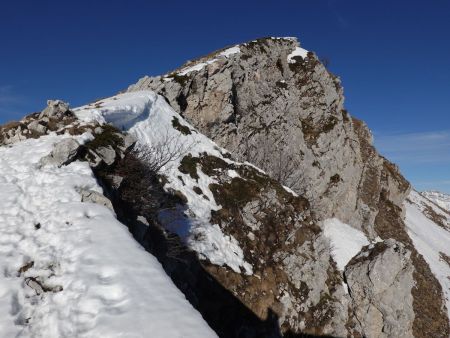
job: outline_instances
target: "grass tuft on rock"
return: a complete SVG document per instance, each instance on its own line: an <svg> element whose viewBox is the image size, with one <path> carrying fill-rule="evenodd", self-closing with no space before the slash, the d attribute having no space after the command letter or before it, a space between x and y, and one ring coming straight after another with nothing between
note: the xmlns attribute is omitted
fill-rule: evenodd
<svg viewBox="0 0 450 338"><path fill-rule="evenodd" d="M188 135L192 134L192 133L189 127L182 125L177 117L174 116L172 120L172 125L175 129L179 131L184 135Z"/></svg>

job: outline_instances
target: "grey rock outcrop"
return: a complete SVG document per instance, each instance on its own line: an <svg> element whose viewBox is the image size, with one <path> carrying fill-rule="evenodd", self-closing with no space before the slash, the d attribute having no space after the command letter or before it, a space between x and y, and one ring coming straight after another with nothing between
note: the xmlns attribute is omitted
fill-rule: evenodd
<svg viewBox="0 0 450 338"><path fill-rule="evenodd" d="M3 128L0 132L0 145L6 144L12 144L27 139L28 130L24 128L24 126L20 124L12 124L12 123L7 126L7 128L3 127Z"/></svg>
<svg viewBox="0 0 450 338"><path fill-rule="evenodd" d="M106 197L102 194L98 192L93 190L85 189L82 188L78 190L81 196L81 200L82 202L93 203L105 206L106 207L112 211L114 211L111 201Z"/></svg>
<svg viewBox="0 0 450 338"><path fill-rule="evenodd" d="M48 106L41 112L33 113L25 117L21 120L17 122L10 122L0 127L0 145L7 144L11 144L31 138L38 138L43 135L53 132L60 134L68 133L72 135L81 134L86 131L90 131L91 127L94 128L94 126L90 126L82 123L77 119L67 104L59 100L48 100Z"/></svg>
<svg viewBox="0 0 450 338"><path fill-rule="evenodd" d="M411 252L402 244L394 240L390 239L364 248L359 254L350 261L345 270L345 275L356 316L361 325L364 336L369 338L390 337L414 337L412 329L414 319L413 298L411 291L415 284L413 276L414 268L410 258Z"/></svg>
<svg viewBox="0 0 450 338"><path fill-rule="evenodd" d="M111 147L113 146L109 146L105 147L100 147L96 149L96 152L103 161L108 165L110 165L114 163L116 159L116 151Z"/></svg>
<svg viewBox="0 0 450 338"><path fill-rule="evenodd" d="M130 135L121 133L120 131L109 125L105 125L103 126L95 126L93 129L94 140L87 143L84 147L86 151L83 158L88 162L91 167L95 168L99 168L103 166L109 167L124 157L128 150L129 150L135 145L135 139Z"/></svg>
<svg viewBox="0 0 450 338"><path fill-rule="evenodd" d="M36 133L41 134L41 135L46 133L47 129L47 127L39 122L40 121L35 120L28 124L28 130L29 130Z"/></svg>
<svg viewBox="0 0 450 338"><path fill-rule="evenodd" d="M68 164L75 160L80 149L80 144L75 140L71 138L68 138L61 141L55 145L51 153L41 159L40 164L41 166L50 165L56 165L60 167Z"/></svg>
<svg viewBox="0 0 450 338"><path fill-rule="evenodd" d="M47 118L53 117L60 118L63 116L71 113L69 109L69 105L66 103L60 100L48 100L47 103L47 107L40 113L39 118L41 119L45 117L49 117Z"/></svg>

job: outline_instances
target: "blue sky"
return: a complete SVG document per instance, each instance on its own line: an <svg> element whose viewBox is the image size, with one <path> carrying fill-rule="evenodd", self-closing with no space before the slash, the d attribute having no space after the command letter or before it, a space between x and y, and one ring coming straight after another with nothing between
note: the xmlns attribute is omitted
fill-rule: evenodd
<svg viewBox="0 0 450 338"><path fill-rule="evenodd" d="M196 1L146 1L142 0L110 1L4 1L0 6L0 123L43 109L47 98L61 98L75 106L116 93L146 74L157 75L176 67L188 60L225 46L265 36L297 36L305 48L316 52L319 56L330 60L330 69L341 77L345 88L346 106L351 114L366 121L374 133L377 146L383 154L400 165L402 171L418 189L437 189L450 192L450 1L385 1L328 0L306 1L297 0Z"/></svg>

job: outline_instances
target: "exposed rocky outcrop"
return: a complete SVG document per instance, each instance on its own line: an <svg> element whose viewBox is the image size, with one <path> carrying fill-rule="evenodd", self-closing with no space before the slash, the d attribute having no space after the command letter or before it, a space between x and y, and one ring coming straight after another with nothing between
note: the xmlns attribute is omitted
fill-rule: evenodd
<svg viewBox="0 0 450 338"><path fill-rule="evenodd" d="M164 96L171 106L203 133L231 152L236 158L249 161L265 170L274 178L291 188L309 201L314 218L320 222L333 216L363 231L370 240L393 238L412 252L403 259L413 264L414 287L405 292L412 294L413 302L406 304L405 314L414 311L414 316L406 316L415 337L437 336L442 338L450 331L440 285L421 256L411 244L411 240L405 230L403 203L410 190L410 185L400 173L398 167L379 155L373 146L372 135L363 122L351 117L344 108L343 90L339 79L328 71L313 53L304 51L303 56L293 56L293 51L300 51L297 40L290 38L264 38L216 52L187 64L165 76L145 77L129 87L128 91L151 89ZM435 303L425 296L429 286L436 297ZM361 300L354 300L348 308L364 306ZM249 223L256 223L253 213L244 219ZM243 234L235 236L241 244L248 239ZM383 317L383 323L378 323L377 331L387 324L388 319ZM235 283L223 278L224 284L232 288ZM311 251L320 251L320 240ZM301 329L297 324L289 323L290 328ZM255 206L250 204L242 210L251 210ZM317 327L325 327L316 320ZM302 271L302 276L313 272ZM292 262L302 261L298 256ZM431 325L430 316L436 318ZM332 334L341 335L336 329ZM352 335L357 336L357 330Z"/></svg>
<svg viewBox="0 0 450 338"><path fill-rule="evenodd" d="M278 182L251 165L241 164L205 153L198 157L188 154L182 159L179 170L195 180L206 174L214 182L209 187L215 200L221 205L221 209L211 213L211 224L218 224L225 234L242 240L240 244L246 259L252 266L252 274L239 273L225 266L215 265L205 259L201 261L173 234L163 228L158 219L158 212L185 203L185 198L177 191L164 191L165 178L149 171L149 166L142 162L135 151L128 151L133 143L129 135L125 136L110 126L91 126L92 129L102 128L102 132L94 133L94 139L84 145L78 157L89 162L95 174L113 200L115 209L120 219L129 226L136 239L162 262L169 274L191 302L206 318L208 322L221 336L238 337L245 326L248 331L243 337L278 336L278 331L295 332L306 332L312 334L330 334L344 336L347 332L346 323L354 323L354 330L359 329L352 313L348 311L350 300L344 290L342 277L331 258L329 244L313 216L307 200L288 191ZM97 193L80 189L82 201L98 203L111 207L107 200ZM115 153L114 159L98 162L104 148L112 149ZM253 314L248 318L243 314L248 307ZM205 199L204 193L197 187L194 191ZM235 326L221 316L233 318ZM211 277L218 282L207 282ZM235 172L230 181L230 171Z"/></svg>
<svg viewBox="0 0 450 338"><path fill-rule="evenodd" d="M110 146L106 147L100 147L97 149L97 153L101 159L102 160L108 165L110 165L115 162L116 156L116 151Z"/></svg>
<svg viewBox="0 0 450 338"><path fill-rule="evenodd" d="M362 328L363 335L368 338L375 337L413 337L412 327L414 318L412 289L414 285L413 273L414 269L410 258L411 252L402 244L390 239L364 248L361 252L350 261L345 270L345 277L354 306L356 316Z"/></svg>
<svg viewBox="0 0 450 338"><path fill-rule="evenodd" d="M253 266L253 275L247 276L216 265L204 263L207 271L244 303L261 319L267 319L271 310L279 317L279 323L283 331L302 332L313 334L330 334L344 336L347 332L345 325L348 320L348 300L342 285L342 278L330 256L330 247L320 228L312 217L309 203L304 197L294 196L288 192L276 181L251 166L231 164L213 156L203 156L198 158L189 157L189 161L182 162L181 172L185 170L195 177L198 170L214 179L214 183L210 185L215 201L221 205L221 209L212 213L211 224L218 224L225 233L237 238L247 260ZM226 173L232 169L238 174L230 181Z"/></svg>
<svg viewBox="0 0 450 338"><path fill-rule="evenodd" d="M59 167L66 165L75 160L80 149L80 144L75 140L71 138L67 138L56 144L53 149L51 153L47 156L41 159L40 163L42 166L47 165L55 165Z"/></svg>
<svg viewBox="0 0 450 338"><path fill-rule="evenodd" d="M114 210L111 201L106 197L102 194L96 191L91 190L87 190L82 188L78 190L81 196L81 201L84 202L99 204L104 206L111 210Z"/></svg>
<svg viewBox="0 0 450 338"><path fill-rule="evenodd" d="M35 133L39 135L42 135L46 133L47 129L47 127L43 124L36 120L34 120L28 124L28 130Z"/></svg>
<svg viewBox="0 0 450 338"><path fill-rule="evenodd" d="M5 145L10 144L31 138L38 138L51 132L55 132L60 135L61 134L67 133L71 135L76 135L84 132L90 130L90 127L77 120L73 113L69 108L68 104L62 101L58 100L55 101L49 100L48 105L43 111L31 114L25 117L21 120L17 122L10 122L0 127L0 145Z"/></svg>
<svg viewBox="0 0 450 338"><path fill-rule="evenodd" d="M69 105L66 103L60 100L48 100L47 103L47 107L40 113L39 118L41 119L45 117L50 118L54 117L55 118L61 118L66 115L67 116L73 116L72 112L70 111L69 110Z"/></svg>
<svg viewBox="0 0 450 338"><path fill-rule="evenodd" d="M344 108L343 90L339 79L327 71L311 51L304 60L299 56L289 60L287 56L299 46L294 39L272 39L268 38L239 45L240 52L220 58L197 71L185 72L187 65L163 77L143 78L128 90L151 89L166 97L170 104L192 124L219 144L241 159L247 160L264 169L273 176L282 176L280 172L288 172L287 177L281 177L283 183L309 199L316 214L322 219L334 216L359 228L364 228L373 233L369 228L373 223L377 210L369 205L357 190L370 189L370 180L378 181L383 162L375 151L371 165L374 170L366 169L366 163L371 154L365 154L359 135L364 134L365 142L372 144L370 133L364 125L358 129ZM214 58L214 54L205 59ZM196 64L205 60L199 59Z"/></svg>
<svg viewBox="0 0 450 338"><path fill-rule="evenodd" d="M70 108L68 104L60 100L48 100L48 106L41 112L31 114L25 117L20 122L10 122L0 127L0 145L6 145L31 138L38 138L53 132L59 135L67 134L69 136L81 135L88 132L91 136L86 139L92 139L84 144L80 144L77 140L69 137L54 145L52 152L47 156L41 159L40 166L51 165L61 166L69 164L73 161L81 158L89 162L91 167L96 167L109 166L115 163L119 158L123 158L125 153L136 141L129 135L124 134L110 125L101 125L96 122L87 123L79 120Z"/></svg>

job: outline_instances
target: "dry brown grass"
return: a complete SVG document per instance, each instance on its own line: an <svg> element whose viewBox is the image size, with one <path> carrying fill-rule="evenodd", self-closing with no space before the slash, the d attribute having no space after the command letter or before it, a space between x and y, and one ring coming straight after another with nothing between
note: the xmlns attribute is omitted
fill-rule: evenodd
<svg viewBox="0 0 450 338"><path fill-rule="evenodd" d="M1 129L7 132L8 131L12 129L17 129L18 127L22 127L25 125L21 122L15 121L11 121L1 126L0 129Z"/></svg>
<svg viewBox="0 0 450 338"><path fill-rule="evenodd" d="M306 142L310 147L317 142L317 140L321 134L327 133L334 129L334 128L339 122L338 118L332 115L327 116L327 117L316 123L310 118L303 119L301 120L302 130Z"/></svg>
<svg viewBox="0 0 450 338"><path fill-rule="evenodd" d="M445 262L446 262L449 267L450 267L450 256L449 256L442 252L440 252L440 259Z"/></svg>

